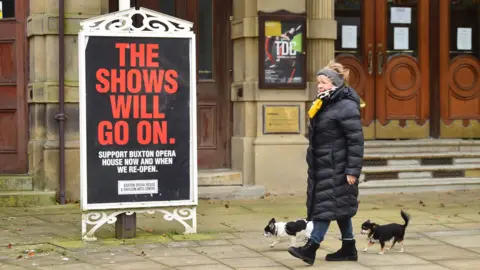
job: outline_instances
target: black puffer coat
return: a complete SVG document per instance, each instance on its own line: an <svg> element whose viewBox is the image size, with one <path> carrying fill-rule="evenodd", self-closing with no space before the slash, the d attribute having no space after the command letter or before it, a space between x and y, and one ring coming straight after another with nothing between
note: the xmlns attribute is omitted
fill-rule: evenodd
<svg viewBox="0 0 480 270"><path fill-rule="evenodd" d="M307 152L308 174L307 201L307 220L335 220L354 217L358 208L358 180L363 164L364 140L360 115L360 98L353 89L343 86L331 94L330 98L325 100L319 112L310 120L309 131L309 146ZM358 179L354 185L349 185L345 175L353 175Z"/></svg>

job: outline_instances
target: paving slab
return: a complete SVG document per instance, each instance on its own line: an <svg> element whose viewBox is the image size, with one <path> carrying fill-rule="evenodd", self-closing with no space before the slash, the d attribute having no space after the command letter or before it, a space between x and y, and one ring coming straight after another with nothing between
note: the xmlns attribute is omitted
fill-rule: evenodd
<svg viewBox="0 0 480 270"><path fill-rule="evenodd" d="M200 265L188 266L184 266L176 267L176 269L183 270L230 270L234 268L232 268L222 264L210 264L208 265ZM260 268L256 268L254 269L258 269Z"/></svg>
<svg viewBox="0 0 480 270"><path fill-rule="evenodd" d="M44 266L39 267L36 269L45 270L56 270L60 269L65 270L84 270L88 269L89 270L104 270L113 269L111 268L110 268L83 263L73 263L71 264L65 264L60 267L58 265ZM116 268L119 269L123 269L121 268ZM128 268L131 269L133 268Z"/></svg>
<svg viewBox="0 0 480 270"><path fill-rule="evenodd" d="M190 266L203 265L208 265L217 264L218 262L206 256L197 254L197 255L186 256L178 257L167 256L157 257L150 257L151 260L155 261L167 266L172 267Z"/></svg>
<svg viewBox="0 0 480 270"><path fill-rule="evenodd" d="M408 268L403 265L391 266L386 266L374 267L371 269L378 270L405 270L406 268L409 270L446 270L451 269L442 266L431 263L432 264L416 265L408 265Z"/></svg>
<svg viewBox="0 0 480 270"><path fill-rule="evenodd" d="M179 269L212 270L235 269L338 269L359 270L368 269L383 270L410 269L414 270L477 269L480 262L480 190L473 191L361 195L359 211L352 221L357 242L357 249L361 250L368 240L360 232L360 226L367 218L383 225L392 222L403 223L399 212L403 209L412 216L405 238L405 252L400 253L397 247L381 256L377 254L380 248L378 244L370 248L367 253L359 252L359 260L355 262L327 262L323 259L327 254L335 251L341 246L340 233L335 222L332 223L321 247L317 252L317 261L311 267L287 253L289 242L286 238L271 249L270 245L275 239L263 237L263 229L272 217L284 221L305 217L305 198L300 196L269 196L260 200L216 201L200 201L198 208L198 233L193 235L182 235L183 228L178 223L165 221L160 215L147 215L141 214L137 216L137 238L131 239L115 240L115 225L104 225L97 232L98 242L84 242L80 241L81 215L78 205L57 206L36 208L0 208L0 269L98 269ZM299 235L297 245L302 246L305 241ZM28 254L28 250L35 250L34 254Z"/></svg>
<svg viewBox="0 0 480 270"><path fill-rule="evenodd" d="M371 267L378 266L393 266L397 265L401 263L403 265L408 268L409 265L414 265L429 264L429 261L420 258L406 253L394 252L396 251L386 253L383 255L379 255L378 251L374 252L369 250L368 252L359 255L359 263L363 265Z"/></svg>
<svg viewBox="0 0 480 270"><path fill-rule="evenodd" d="M480 230L480 221L479 223L475 223L474 222L470 223L454 224L445 224L444 226L450 229L457 230Z"/></svg>
<svg viewBox="0 0 480 270"><path fill-rule="evenodd" d="M470 235L466 234L468 235L447 236L443 237L436 237L434 238L438 240L451 245L463 248L480 248L480 235L478 234L474 235Z"/></svg>
<svg viewBox="0 0 480 270"><path fill-rule="evenodd" d="M239 245L232 245L228 246L216 246L202 247L192 248L196 253L202 254L211 258L219 259L240 258L246 258L261 257L261 254L246 247Z"/></svg>
<svg viewBox="0 0 480 270"><path fill-rule="evenodd" d="M469 260L464 259L458 260L446 260L438 261L438 263L451 269L460 270L474 270L479 269L480 265L480 259L467 259Z"/></svg>
<svg viewBox="0 0 480 270"><path fill-rule="evenodd" d="M405 252L416 256L425 260L431 261L435 262L440 260L457 259L476 259L476 258L480 259L480 254L469 250L446 244L441 245L433 246L411 246L405 247Z"/></svg>
<svg viewBox="0 0 480 270"><path fill-rule="evenodd" d="M262 256L255 256L255 257L233 258L226 258L218 259L218 261L230 267L235 268L261 267L280 266L282 265L278 262L269 258Z"/></svg>

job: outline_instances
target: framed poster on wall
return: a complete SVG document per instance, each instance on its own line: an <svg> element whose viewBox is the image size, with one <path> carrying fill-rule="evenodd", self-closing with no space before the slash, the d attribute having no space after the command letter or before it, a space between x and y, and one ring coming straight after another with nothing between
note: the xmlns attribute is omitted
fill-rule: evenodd
<svg viewBox="0 0 480 270"><path fill-rule="evenodd" d="M281 10L272 13L258 12L259 20L259 88L264 89L274 88L279 89L304 89L306 86L306 13L292 13L285 10Z"/></svg>

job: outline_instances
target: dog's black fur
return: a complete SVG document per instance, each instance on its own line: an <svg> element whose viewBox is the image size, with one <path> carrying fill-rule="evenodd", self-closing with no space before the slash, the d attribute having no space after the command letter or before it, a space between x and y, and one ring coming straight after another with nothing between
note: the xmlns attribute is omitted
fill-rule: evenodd
<svg viewBox="0 0 480 270"><path fill-rule="evenodd" d="M390 241L393 237L393 241L391 247L386 249L388 250L392 249L396 242L399 242L401 246L401 252L403 252L403 243L406 229L410 221L410 217L407 213L402 210L401 215L405 222L403 225L395 223L385 225L381 225L374 223L369 220L365 221L361 226L362 230L362 234L368 233L369 242L363 251L366 252L369 247L374 244L375 241L379 241L381 246L380 254L384 253L385 242Z"/></svg>
<svg viewBox="0 0 480 270"><path fill-rule="evenodd" d="M299 232L305 230L307 226L307 221L302 219L301 220L291 221L286 223L285 228L286 233L289 235L295 235Z"/></svg>
<svg viewBox="0 0 480 270"><path fill-rule="evenodd" d="M299 220L286 222L285 227L285 233L291 236L296 236L297 233L301 231L306 229L307 225L307 221L302 219ZM265 234L266 233L270 233L272 235L277 235L278 231L277 233L275 226L276 221L273 217L264 229Z"/></svg>

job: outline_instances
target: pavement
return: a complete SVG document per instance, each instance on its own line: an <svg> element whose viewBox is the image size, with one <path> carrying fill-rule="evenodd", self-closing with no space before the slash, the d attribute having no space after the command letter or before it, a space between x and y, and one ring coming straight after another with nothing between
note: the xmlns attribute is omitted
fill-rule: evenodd
<svg viewBox="0 0 480 270"><path fill-rule="evenodd" d="M408 269L412 270L469 269L480 269L480 190L466 191L371 195L360 196L360 208L353 220L357 243L357 249L361 250L367 242L365 236L360 234L360 224L367 219L383 224L394 222L403 222L399 214L402 208L413 217L406 233L404 253L399 253L399 245L383 255L377 255L380 248L378 244L370 248L367 253L359 252L359 262L325 262L324 257L327 253L336 251L340 247L339 230L334 222L317 253L317 260L313 266L308 266L301 261L290 256L287 251L288 241L281 242L273 248L268 247L273 240L263 237L263 229L271 217L281 220L289 220L305 217L305 198L292 196L282 197L268 196L260 200L222 201L200 201L198 208L198 234L182 235L183 227L177 223L164 221L162 214L138 214L137 219L137 235L136 239L116 240L114 225L104 225L96 233L97 241L84 243L81 239L81 213L78 205L25 208L0 208L0 269L16 270L21 269L143 269L179 269L212 270L235 269L277 270L284 269L340 269L359 270L368 269L383 270ZM298 245L304 244L299 238Z"/></svg>

